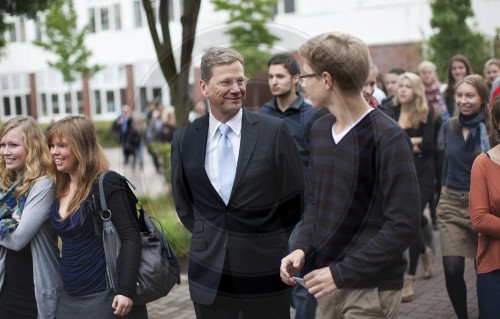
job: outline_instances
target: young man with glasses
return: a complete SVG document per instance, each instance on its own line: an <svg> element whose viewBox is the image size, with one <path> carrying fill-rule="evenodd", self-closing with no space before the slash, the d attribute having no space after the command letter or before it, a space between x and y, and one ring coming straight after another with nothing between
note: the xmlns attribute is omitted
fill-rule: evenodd
<svg viewBox="0 0 500 319"><path fill-rule="evenodd" d="M318 300L320 310L324 318L398 318L406 261L402 254L419 232L420 204L418 196L418 185L409 138L396 122L384 115L380 110L373 108L363 99L362 91L369 72L370 62L368 47L360 40L345 33L325 33L311 39L299 48L299 54L306 60L303 67L305 74L316 74L307 78L304 84L313 105L327 106L331 114L318 119L311 130L310 141L310 196L304 219L294 251L281 260L281 278L286 284L295 285L298 281L292 277L301 269L306 259L312 259L316 268L303 277L303 284Z"/></svg>
<svg viewBox="0 0 500 319"><path fill-rule="evenodd" d="M302 215L303 205L304 180L299 154L285 123L281 120L242 109L246 94L246 82L242 56L234 50L226 48L212 48L202 56L200 88L202 93L209 101L210 113L175 131L172 147L172 186L177 213L182 223L192 234L189 258L189 287L197 318L237 318L241 313L245 319L290 318L290 288L279 279L279 264L281 257L288 253L288 237Z"/></svg>
<svg viewBox="0 0 500 319"><path fill-rule="evenodd" d="M302 160L302 167L304 172L304 176L307 181L309 162L309 134L313 123L316 118L316 110L308 103L304 100L304 96L296 90L300 80L300 69L297 61L291 54L285 53L281 53L273 56L268 63L268 82L273 98L260 108L260 113L283 119L291 133L297 147ZM301 319L314 318L316 314L317 303L314 297L308 293L306 289L299 285L294 287L292 294L292 305L295 309L295 319ZM290 248L294 245L301 223L299 223L291 236L289 242ZM310 265L303 271L312 270L312 265Z"/></svg>

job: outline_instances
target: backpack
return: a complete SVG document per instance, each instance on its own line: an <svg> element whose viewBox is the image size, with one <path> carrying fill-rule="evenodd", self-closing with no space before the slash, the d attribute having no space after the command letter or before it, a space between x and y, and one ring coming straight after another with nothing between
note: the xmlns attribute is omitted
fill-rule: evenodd
<svg viewBox="0 0 500 319"><path fill-rule="evenodd" d="M138 213L138 224L140 231L142 250L139 268L139 273L136 286L136 295L133 299L136 305L145 304L163 297L167 295L175 284L180 284L180 267L178 259L175 253L165 237L163 228L158 219L147 214L138 200L130 189L129 185L136 189L126 178L122 176L135 201ZM116 291L117 285L117 270L116 263L121 246L121 240L111 220L111 216L112 212L108 209L103 187L105 177L109 171L105 171L99 176L98 189L100 196L100 216L103 222L103 241L106 261L107 281L108 288L112 288ZM154 221L158 222L159 228L156 225Z"/></svg>

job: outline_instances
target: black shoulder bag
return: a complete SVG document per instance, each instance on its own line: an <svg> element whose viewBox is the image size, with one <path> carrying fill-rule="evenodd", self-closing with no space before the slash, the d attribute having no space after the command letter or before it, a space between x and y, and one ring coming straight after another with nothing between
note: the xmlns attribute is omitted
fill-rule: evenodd
<svg viewBox="0 0 500 319"><path fill-rule="evenodd" d="M178 259L170 245L165 237L163 228L159 220L147 214L136 197L136 206L139 214L138 219L142 248L141 259L139 267L139 273L136 286L136 295L133 299L135 304L145 304L158 299L167 295L176 283L180 285L180 268ZM106 171L100 174L98 186L100 197L100 203L101 209L100 216L103 222L103 240L106 262L108 286L116 291L117 286L117 260L121 247L121 241L118 233L111 219L112 212L108 209L104 192L104 179L109 171ZM153 221L157 222L160 228L159 230ZM127 183L131 185L127 178L123 177Z"/></svg>

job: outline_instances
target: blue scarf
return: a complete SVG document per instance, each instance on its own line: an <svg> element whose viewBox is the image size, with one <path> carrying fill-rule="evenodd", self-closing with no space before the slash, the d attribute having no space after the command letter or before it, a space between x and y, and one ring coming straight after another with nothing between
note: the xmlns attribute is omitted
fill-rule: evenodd
<svg viewBox="0 0 500 319"><path fill-rule="evenodd" d="M18 222L12 216L15 214L21 216L27 196L27 191L21 197L19 205L15 197L15 190L18 185L17 182L4 193L0 193L0 240L3 240L18 227Z"/></svg>
<svg viewBox="0 0 500 319"><path fill-rule="evenodd" d="M476 152L476 148L480 147L478 154L484 152L489 151L490 147L488 136L486 128L484 121L484 113L480 112L476 114L471 116L466 116L461 113L459 115L459 121L461 125L470 129L470 133L465 142L463 149L468 152Z"/></svg>

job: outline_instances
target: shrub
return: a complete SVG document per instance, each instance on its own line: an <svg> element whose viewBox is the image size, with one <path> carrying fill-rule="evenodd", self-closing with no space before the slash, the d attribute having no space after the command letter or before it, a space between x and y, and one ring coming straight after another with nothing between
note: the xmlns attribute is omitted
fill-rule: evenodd
<svg viewBox="0 0 500 319"><path fill-rule="evenodd" d="M169 194L164 196L160 196L153 198L142 197L139 199L146 211L151 215L159 219L163 227L167 239L173 248L179 258L184 258L188 255L191 236L190 232L186 229L184 227L178 219L176 213L172 196Z"/></svg>

